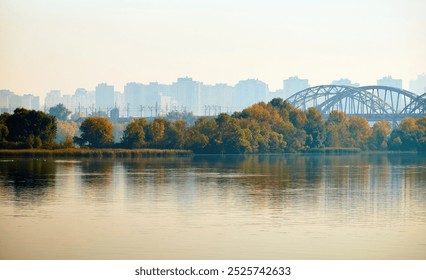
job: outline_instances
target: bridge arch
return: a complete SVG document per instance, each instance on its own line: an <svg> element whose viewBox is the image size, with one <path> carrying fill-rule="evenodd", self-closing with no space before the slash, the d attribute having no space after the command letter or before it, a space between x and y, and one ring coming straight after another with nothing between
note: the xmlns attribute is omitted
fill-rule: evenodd
<svg viewBox="0 0 426 280"><path fill-rule="evenodd" d="M401 112L403 114L414 115L421 114L426 115L426 93L422 94L424 95L419 96L407 105Z"/></svg>
<svg viewBox="0 0 426 280"><path fill-rule="evenodd" d="M326 118L332 110L336 110L344 112L349 115L365 116L368 121L377 121L381 119L385 119L394 123L399 121L408 116L415 117L419 117L426 114L426 93L420 96L406 90L384 86L371 86L357 87L337 85L322 85L305 89L290 96L287 101L297 108L305 110L310 107L316 107Z"/></svg>

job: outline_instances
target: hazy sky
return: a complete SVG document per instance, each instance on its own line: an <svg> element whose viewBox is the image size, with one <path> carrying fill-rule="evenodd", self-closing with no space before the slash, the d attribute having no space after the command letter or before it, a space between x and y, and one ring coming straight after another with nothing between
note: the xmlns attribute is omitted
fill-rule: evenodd
<svg viewBox="0 0 426 280"><path fill-rule="evenodd" d="M59 89L64 93L73 93L78 86L93 90L99 82L105 82L115 85L116 89L122 91L124 84L130 81L171 83L179 77L189 76L209 84L224 82L233 85L242 79L257 78L269 84L271 91L282 87L282 80L294 75L309 79L311 85L326 84L333 80L345 77L362 84L375 84L377 79L387 75L403 79L407 89L409 80L426 71L426 0L420 0L242 0L69 0L0 0L0 88L10 89L18 94L31 93L44 96L50 89Z"/></svg>

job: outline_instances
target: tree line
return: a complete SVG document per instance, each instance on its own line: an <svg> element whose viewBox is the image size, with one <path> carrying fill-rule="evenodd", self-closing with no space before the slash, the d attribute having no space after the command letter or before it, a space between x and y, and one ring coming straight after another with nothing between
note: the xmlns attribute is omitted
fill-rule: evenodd
<svg viewBox="0 0 426 280"><path fill-rule="evenodd" d="M364 117L348 116L344 112L332 111L325 121L321 112L314 108L304 111L296 108L286 101L276 98L267 103L261 102L231 115L221 114L215 117L200 117L190 127L185 120L170 120L163 118L156 118L150 121L144 118L134 119L125 126L122 137L118 141L114 141L114 126L108 119L103 117L90 117L81 122L78 136L66 134L59 146L70 147L76 145L81 147L100 148L129 148L187 149L197 153L217 154L222 153L273 153L296 152L326 148L348 148L373 151L396 150L408 151L413 150L426 151L426 116L418 119L406 118L392 131L390 123L384 120L377 122L371 127ZM0 116L0 146L8 148L55 148L54 140L57 130L57 118L63 118L63 111L54 111L55 116L32 110L16 109L13 115L5 113Z"/></svg>

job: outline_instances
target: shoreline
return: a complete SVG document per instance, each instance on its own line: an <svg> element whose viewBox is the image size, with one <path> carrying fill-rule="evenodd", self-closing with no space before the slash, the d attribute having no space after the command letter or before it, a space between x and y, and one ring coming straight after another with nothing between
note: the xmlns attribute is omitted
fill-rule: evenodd
<svg viewBox="0 0 426 280"><path fill-rule="evenodd" d="M20 157L29 158L132 158L155 157L184 156L191 156L193 153L189 150L178 150L156 149L91 149L69 148L64 149L56 149L52 150L42 149L28 149L16 150L0 149L0 158Z"/></svg>
<svg viewBox="0 0 426 280"><path fill-rule="evenodd" d="M76 148L65 148L61 149L4 149L0 149L0 158L11 158L15 157L22 158L137 158L160 157L180 157L203 156L230 156L235 155L246 156L281 155L285 156L292 155L358 155L387 154L404 154L408 153L417 154L423 154L416 151L375 151L363 150L356 148L332 148L310 149L293 153L256 153L234 154L213 154L195 153L191 150L163 149L132 149L110 148L98 149Z"/></svg>

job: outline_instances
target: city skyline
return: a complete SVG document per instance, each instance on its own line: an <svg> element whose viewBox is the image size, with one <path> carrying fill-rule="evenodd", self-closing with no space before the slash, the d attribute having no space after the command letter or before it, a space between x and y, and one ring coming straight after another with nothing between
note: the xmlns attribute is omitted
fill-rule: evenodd
<svg viewBox="0 0 426 280"><path fill-rule="evenodd" d="M179 78L171 84L163 84L152 82L145 84L137 82L129 82L125 85L123 90L118 90L113 84L99 83L94 89L76 88L73 94L66 93L59 90L50 90L42 100L39 96L28 94L20 96L9 90L0 89L0 112L12 112L16 108L23 107L29 109L43 110L47 112L52 107L62 104L80 117L96 114L108 115L113 108L117 108L120 117L132 117L163 116L172 111L191 112L196 116L205 115L215 115L222 112L230 113L241 110L259 102L268 102L274 98L290 99L292 95L300 91L305 91L309 88L316 88L320 85L310 85L309 80L293 76L283 80L282 89L270 90L269 85L259 79L252 79L240 80L236 85L230 85L223 83L212 85L197 81L189 77ZM426 92L426 74L417 75L417 80L410 80L410 91L415 95L419 96ZM371 86L375 85L402 89L402 79L396 79L391 76L385 76L376 80L377 84L361 86ZM361 85L346 78L336 79L327 85L360 87Z"/></svg>
<svg viewBox="0 0 426 280"><path fill-rule="evenodd" d="M249 80L257 80L266 84L272 94L274 92L286 91L285 83L294 79L301 79L303 84L309 85L299 89L301 90L311 86L328 85L336 84L353 86L357 87L361 86L380 85L384 85L387 83L379 81L394 80L394 84L390 83L386 85L407 90L419 95L426 92L418 89L413 91L413 87L418 88L419 86L413 86L413 83L417 82L426 83L426 74L423 72L408 80L404 80L390 75L385 75L371 79L372 83L368 84L359 83L359 82L348 77L335 78L325 83L314 84L309 77L302 77L298 75L293 75L280 80L280 87L273 88L265 81L255 77L248 77L238 80L233 85L222 81L218 81L214 83L210 83L200 80L198 80L190 76L179 76L170 82L162 83L157 80L147 81L135 80L131 81L127 81L120 87L108 81L98 81L92 86L88 87L78 86L68 91L61 88L54 88L52 87L48 90L39 94L31 90L23 92L17 92L13 89L4 87L0 83L0 90L6 90L20 96L31 94L39 97L44 100L46 94L52 91L58 91L62 94L73 94L77 92L81 89L92 91L95 91L97 86L104 84L111 85L118 90L118 92L123 93L126 86L132 83L143 84L147 85L155 83L156 84L171 85L180 79L189 78L204 85L210 86L219 85L225 85L235 87L239 82ZM297 89L290 92L296 93Z"/></svg>
<svg viewBox="0 0 426 280"><path fill-rule="evenodd" d="M314 0L296 1L223 1L196 1L192 0L172 1L97 1L5 0L0 2L0 87L21 94L31 93L43 97L52 89L59 89L63 92L71 93L77 88L94 89L98 83L106 82L122 89L129 80L145 83L156 81L162 84L172 84L177 77L187 76L207 84L224 83L234 85L243 79L256 78L267 83L272 91L280 89L284 78L293 76L308 77L311 85L327 84L341 77L350 79L362 85L375 84L377 79L387 74L404 81L403 88L409 88L408 81L425 72L422 62L426 60L426 35L423 31L426 21L422 13L426 8L425 1L415 0L339 1L335 0L319 1Z"/></svg>

